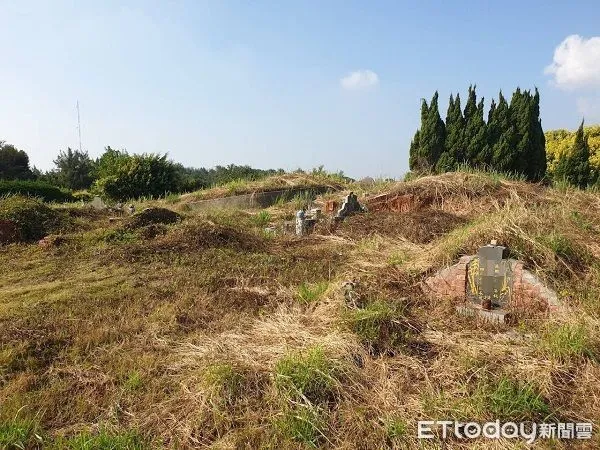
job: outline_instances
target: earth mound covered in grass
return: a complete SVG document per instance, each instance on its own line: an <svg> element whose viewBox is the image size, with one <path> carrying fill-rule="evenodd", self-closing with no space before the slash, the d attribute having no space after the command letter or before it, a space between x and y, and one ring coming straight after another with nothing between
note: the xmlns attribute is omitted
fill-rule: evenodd
<svg viewBox="0 0 600 450"><path fill-rule="evenodd" d="M129 230L133 230L152 225L162 224L164 225L176 223L182 221L182 216L176 212L166 208L156 207L146 208L140 212L133 215L123 227Z"/></svg>
<svg viewBox="0 0 600 450"><path fill-rule="evenodd" d="M17 195L0 198L0 219L5 224L4 228L7 242L27 241L31 241L39 239L59 229L62 223L63 219L62 215L57 211L41 201L35 198Z"/></svg>
<svg viewBox="0 0 600 450"><path fill-rule="evenodd" d="M466 223L466 219L448 212L428 208L401 214L385 211L374 213L356 214L344 220L336 231L337 234L353 239L362 239L375 234L404 238L416 243L427 243Z"/></svg>

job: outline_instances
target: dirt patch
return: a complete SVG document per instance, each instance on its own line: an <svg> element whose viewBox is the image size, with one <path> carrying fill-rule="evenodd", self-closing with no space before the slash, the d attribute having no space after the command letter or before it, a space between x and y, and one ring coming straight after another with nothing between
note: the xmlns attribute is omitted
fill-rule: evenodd
<svg viewBox="0 0 600 450"><path fill-rule="evenodd" d="M375 234L404 238L416 243L427 243L467 222L465 218L443 211L430 208L402 213L383 211L374 213L358 214L350 217L340 224L334 233L352 239L361 239Z"/></svg>
<svg viewBox="0 0 600 450"><path fill-rule="evenodd" d="M151 245L152 249L158 251L164 250L177 251L193 251L207 248L220 247L230 248L242 251L253 251L263 249L264 245L263 240L254 233L241 230L231 226L216 223L206 220L192 223L179 227L163 237L154 240Z"/></svg>
<svg viewBox="0 0 600 450"><path fill-rule="evenodd" d="M8 220L0 220L0 244L8 244L18 242L19 238L19 231L14 221Z"/></svg>

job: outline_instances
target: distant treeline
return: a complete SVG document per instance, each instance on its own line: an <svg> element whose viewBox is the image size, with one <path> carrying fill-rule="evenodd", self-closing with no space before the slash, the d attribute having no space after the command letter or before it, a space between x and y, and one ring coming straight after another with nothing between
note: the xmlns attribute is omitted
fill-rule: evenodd
<svg viewBox="0 0 600 450"><path fill-rule="evenodd" d="M70 195L67 190L88 190L118 200L148 196L160 197L170 193L187 192L226 183L235 180L254 180L271 175L284 173L284 169L274 170L265 170L236 165L218 166L210 169L185 167L168 159L167 155L149 154L130 154L124 150L117 150L108 146L100 157L96 159L89 158L88 152L68 149L59 153L54 161L55 169L45 172L30 167L28 154L0 140L0 196L9 192L18 192L42 197L48 200L66 200Z"/></svg>

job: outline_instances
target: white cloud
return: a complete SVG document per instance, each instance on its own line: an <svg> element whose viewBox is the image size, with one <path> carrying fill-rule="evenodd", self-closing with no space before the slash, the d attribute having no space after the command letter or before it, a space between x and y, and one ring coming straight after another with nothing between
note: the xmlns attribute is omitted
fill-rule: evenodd
<svg viewBox="0 0 600 450"><path fill-rule="evenodd" d="M379 79L378 75L374 72L370 70L358 70L348 74L340 80L340 83L343 88L349 90L356 90L368 88L376 85L379 83Z"/></svg>
<svg viewBox="0 0 600 450"><path fill-rule="evenodd" d="M554 81L558 87L567 89L571 89L600 86L600 37L594 37L587 39L577 35L571 35L566 38L557 46L555 50L552 64L546 67L544 72L554 76Z"/></svg>

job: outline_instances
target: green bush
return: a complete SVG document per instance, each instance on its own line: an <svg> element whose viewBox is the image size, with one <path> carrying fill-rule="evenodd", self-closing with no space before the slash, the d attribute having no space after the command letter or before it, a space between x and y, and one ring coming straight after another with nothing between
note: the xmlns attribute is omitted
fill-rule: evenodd
<svg viewBox="0 0 600 450"><path fill-rule="evenodd" d="M20 234L21 239L27 241L39 239L55 231L61 227L62 223L62 215L36 198L15 195L0 199L0 219L7 220L14 222Z"/></svg>
<svg viewBox="0 0 600 450"><path fill-rule="evenodd" d="M91 202L94 198L95 196L91 193L85 190L79 190L81 191L77 191L73 192L73 197L75 201Z"/></svg>
<svg viewBox="0 0 600 450"><path fill-rule="evenodd" d="M47 202L67 202L74 201L75 198L70 191L58 187L42 181L18 180L0 180L0 197L18 194L31 197L38 197Z"/></svg>
<svg viewBox="0 0 600 450"><path fill-rule="evenodd" d="M95 188L111 199L122 201L143 196L150 197L161 197L179 190L180 186L178 173L174 164L166 159L166 155L145 154L141 155L128 155L124 154L114 161L112 172L96 181Z"/></svg>

